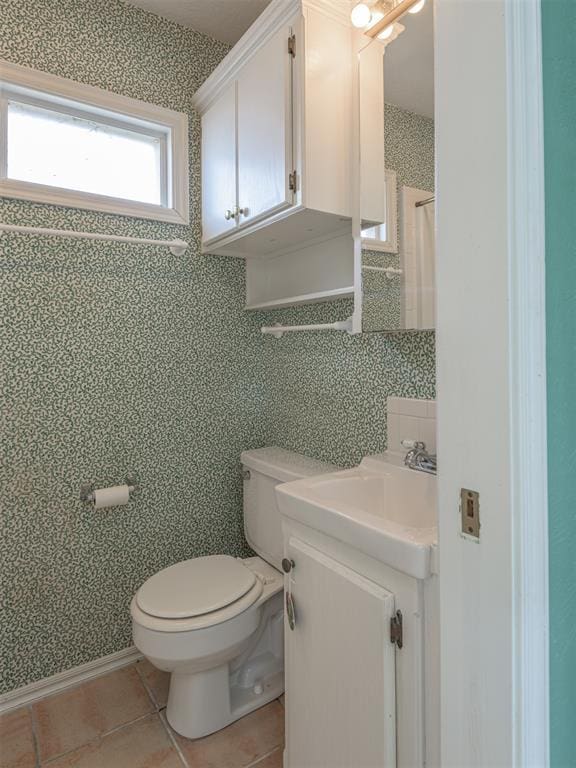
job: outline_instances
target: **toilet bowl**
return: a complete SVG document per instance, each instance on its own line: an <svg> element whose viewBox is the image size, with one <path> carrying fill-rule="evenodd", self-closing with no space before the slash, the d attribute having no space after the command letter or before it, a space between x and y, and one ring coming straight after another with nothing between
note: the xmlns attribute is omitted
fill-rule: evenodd
<svg viewBox="0 0 576 768"><path fill-rule="evenodd" d="M167 712L168 723L180 734L189 738L200 738L216 731L281 695L284 689L283 662L283 577L280 571L282 552L282 531L274 491L277 483L331 471L335 467L277 448L266 448L244 452L242 456L244 483L244 518L246 539L259 556L243 559L222 555L194 558L171 566L155 574L143 584L132 599L131 610L134 644L155 667L171 673Z"/></svg>
<svg viewBox="0 0 576 768"><path fill-rule="evenodd" d="M170 577L161 585L155 585L153 576L133 598L131 608L134 644L155 667L171 673L167 713L168 721L177 732L189 738L199 738L222 728L248 712L278 697L283 691L283 630L282 575L258 557L240 561L224 555L189 560L172 567L180 570L168 576L186 579L205 588L213 578L219 579L220 605L212 611L199 613L207 604L197 595L204 590L185 590L175 593L189 596L188 608L181 607L181 611L160 608L163 596L170 600ZM147 587L155 587L154 599L145 600L140 593ZM239 598L237 582L246 583L249 579L252 585ZM224 568L229 581L222 579L218 571ZM155 575L164 576L170 568Z"/></svg>

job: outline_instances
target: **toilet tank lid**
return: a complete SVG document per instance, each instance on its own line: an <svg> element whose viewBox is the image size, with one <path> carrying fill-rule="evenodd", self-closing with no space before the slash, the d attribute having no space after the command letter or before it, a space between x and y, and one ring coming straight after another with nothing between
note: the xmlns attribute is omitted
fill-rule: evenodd
<svg viewBox="0 0 576 768"><path fill-rule="evenodd" d="M329 463L321 461L275 446L244 451L241 455L242 465L282 482L287 482L311 476L337 471L339 467Z"/></svg>

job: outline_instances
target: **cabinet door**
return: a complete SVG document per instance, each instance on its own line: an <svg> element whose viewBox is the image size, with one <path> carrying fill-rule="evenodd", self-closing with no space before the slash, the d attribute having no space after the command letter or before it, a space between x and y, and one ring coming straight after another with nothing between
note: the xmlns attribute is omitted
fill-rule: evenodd
<svg viewBox="0 0 576 768"><path fill-rule="evenodd" d="M202 207L203 243L236 228L237 221L234 215L237 202L236 181L236 106L237 92L236 83L232 83L219 97L202 117Z"/></svg>
<svg viewBox="0 0 576 768"><path fill-rule="evenodd" d="M383 588L299 540L291 537L287 546L287 555L296 564L289 576L295 608L295 630L286 629L286 708L287 715L286 768L393 768L396 764L395 723L395 650L390 641L390 620L394 611L394 596Z"/></svg>
<svg viewBox="0 0 576 768"><path fill-rule="evenodd" d="M292 170L292 138L291 81L292 58L288 51L289 28L284 28L274 35L253 57L242 69L238 78L238 182L240 215L239 224L245 224L292 205L293 195L289 188L289 175Z"/></svg>

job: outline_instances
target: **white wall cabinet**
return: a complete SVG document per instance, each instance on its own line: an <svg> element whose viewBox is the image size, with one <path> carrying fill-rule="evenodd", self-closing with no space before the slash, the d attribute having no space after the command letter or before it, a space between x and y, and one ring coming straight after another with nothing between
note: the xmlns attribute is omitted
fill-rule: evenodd
<svg viewBox="0 0 576 768"><path fill-rule="evenodd" d="M236 113L237 91L236 81L224 90L219 99L214 102L202 117L202 156L211 158L210 164L204 163L202 169L203 226L203 235L206 239L211 240L227 233L236 226L235 207L237 203L236 166Z"/></svg>
<svg viewBox="0 0 576 768"><path fill-rule="evenodd" d="M202 242L204 252L248 258L276 255L295 246L318 239L326 239L350 230L352 210L352 182L353 70L352 35L348 9L335 0L274 0L194 95L194 104L200 113L202 122L202 184L212 184L223 166L227 172L231 149L235 148L236 192L223 207L220 196L203 193L202 206L203 231ZM236 84L236 132L233 138L216 128L216 138L208 135L215 130L214 111L221 100L225 100L225 121L229 123L230 89ZM228 209L236 213L232 226L214 227L213 222L220 217L226 221ZM230 147L220 145L223 138L232 139Z"/></svg>
<svg viewBox="0 0 576 768"><path fill-rule="evenodd" d="M287 50L287 40L290 34L290 27L285 27L271 37L227 85L202 115L202 220L203 244L213 243L241 228L293 204L294 194L290 187L289 176L293 162L291 115L291 59Z"/></svg>
<svg viewBox="0 0 576 768"><path fill-rule="evenodd" d="M292 31L290 26L284 26L266 42L240 71L238 78L238 100L237 105L238 189L239 225L252 223L292 205L295 196L290 187L289 179L293 164L291 101L292 58L288 50L288 40ZM208 155L206 162L211 163Z"/></svg>
<svg viewBox="0 0 576 768"><path fill-rule="evenodd" d="M357 112L354 91L356 34L351 27L348 5L337 0L273 0L193 97L202 122L202 252L247 258L247 308L275 306L353 295L353 242L350 229L354 204L354 123ZM373 54L374 78L382 83L382 57ZM376 88L372 91L382 102L375 111L383 122L383 93ZM382 137L383 126L372 135ZM292 271L289 281L283 281L288 271Z"/></svg>

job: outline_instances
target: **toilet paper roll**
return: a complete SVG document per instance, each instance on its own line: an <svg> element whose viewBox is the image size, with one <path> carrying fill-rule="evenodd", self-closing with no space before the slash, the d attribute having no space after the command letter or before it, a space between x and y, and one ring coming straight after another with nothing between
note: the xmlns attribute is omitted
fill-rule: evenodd
<svg viewBox="0 0 576 768"><path fill-rule="evenodd" d="M129 502L130 494L130 489L127 484L107 488L97 489L94 492L94 508L97 509L127 504Z"/></svg>

